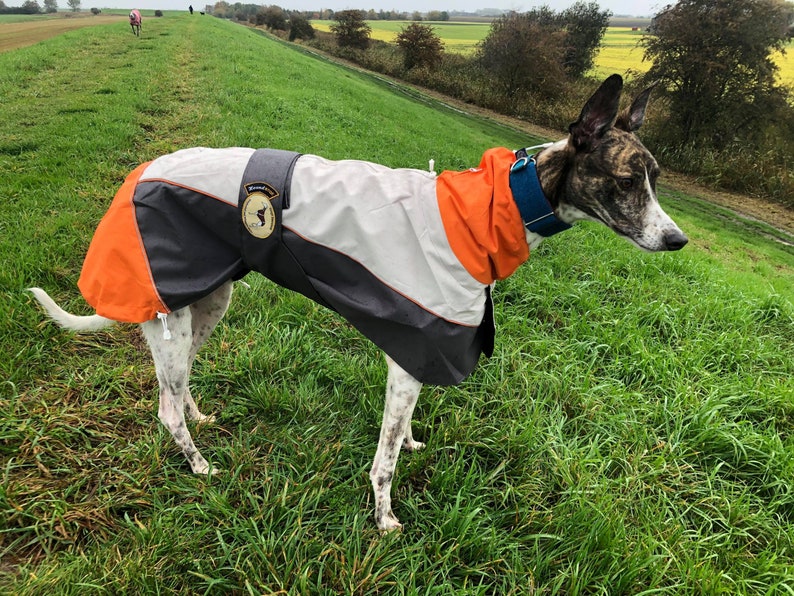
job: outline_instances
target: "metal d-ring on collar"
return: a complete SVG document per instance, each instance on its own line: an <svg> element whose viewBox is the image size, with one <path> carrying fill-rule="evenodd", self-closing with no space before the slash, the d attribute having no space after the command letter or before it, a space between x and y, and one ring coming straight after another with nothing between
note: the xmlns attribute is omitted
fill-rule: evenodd
<svg viewBox="0 0 794 596"><path fill-rule="evenodd" d="M557 218L541 187L537 173L535 155L527 155L525 150L517 151L518 160L511 166L509 180L511 190L525 226L530 231L544 237L550 236L568 229L570 225Z"/></svg>

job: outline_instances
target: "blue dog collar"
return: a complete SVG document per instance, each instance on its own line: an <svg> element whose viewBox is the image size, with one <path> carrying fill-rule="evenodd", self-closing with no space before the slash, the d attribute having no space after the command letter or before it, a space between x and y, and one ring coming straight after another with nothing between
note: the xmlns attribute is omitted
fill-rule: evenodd
<svg viewBox="0 0 794 596"><path fill-rule="evenodd" d="M544 237L550 236L568 229L570 225L557 218L541 187L536 168L535 156L523 155L511 166L509 181L511 190L525 226L530 231Z"/></svg>

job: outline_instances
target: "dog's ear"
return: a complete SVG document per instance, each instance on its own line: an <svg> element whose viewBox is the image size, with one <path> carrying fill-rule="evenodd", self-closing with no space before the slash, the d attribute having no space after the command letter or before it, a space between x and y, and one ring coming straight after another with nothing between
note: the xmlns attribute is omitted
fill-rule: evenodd
<svg viewBox="0 0 794 596"><path fill-rule="evenodd" d="M613 125L618 113L620 96L623 84L621 75L614 74L605 80L584 106L578 120L570 125L569 130L571 142L576 150L591 151L597 147L602 137Z"/></svg>
<svg viewBox="0 0 794 596"><path fill-rule="evenodd" d="M635 132L642 126L644 119L649 98L651 93L658 83L656 82L650 86L639 94L632 103L631 106L625 109L620 113L616 122L615 127L628 132Z"/></svg>

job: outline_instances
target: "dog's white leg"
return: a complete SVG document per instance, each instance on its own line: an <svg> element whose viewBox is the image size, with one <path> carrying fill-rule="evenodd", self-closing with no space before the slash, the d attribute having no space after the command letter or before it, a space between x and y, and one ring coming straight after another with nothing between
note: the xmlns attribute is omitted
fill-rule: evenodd
<svg viewBox="0 0 794 596"><path fill-rule="evenodd" d="M142 329L151 349L159 383L159 401L158 418L169 431L187 459L193 472L199 474L207 474L210 470L210 466L195 446L186 424L184 408L185 398L187 394L191 345L193 341L191 323L191 313L189 308L183 308L168 315L167 323L172 339L164 340L162 324L157 319L141 324Z"/></svg>
<svg viewBox="0 0 794 596"><path fill-rule="evenodd" d="M190 306L191 315L192 343L190 350L188 365L188 371L190 371L196 355L217 324L224 315L230 302L232 290L232 282L228 282L210 294ZM199 411L188 386L184 399L185 413L187 419L202 422L214 422L214 416L206 416Z"/></svg>
<svg viewBox="0 0 794 596"><path fill-rule="evenodd" d="M414 442L410 432L410 422L422 385L387 356L388 372L385 407L378 446L370 473L375 499L375 517L378 528L386 531L400 528L401 524L392 511L390 495L393 477L401 445L405 442L407 448L417 448L418 444Z"/></svg>

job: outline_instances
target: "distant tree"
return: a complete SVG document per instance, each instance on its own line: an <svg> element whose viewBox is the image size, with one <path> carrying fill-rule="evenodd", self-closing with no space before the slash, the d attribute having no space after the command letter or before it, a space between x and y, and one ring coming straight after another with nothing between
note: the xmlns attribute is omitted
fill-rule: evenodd
<svg viewBox="0 0 794 596"><path fill-rule="evenodd" d="M93 15L98 15L101 13L101 9L100 9L96 7L92 7L90 10Z"/></svg>
<svg viewBox="0 0 794 596"><path fill-rule="evenodd" d="M566 46L564 64L566 71L572 76L577 78L582 76L593 67L594 60L608 26L612 12L608 10L602 11L596 2L588 2L579 1L561 13L561 19L566 32Z"/></svg>
<svg viewBox="0 0 794 596"><path fill-rule="evenodd" d="M552 11L545 6L527 13L509 13L493 21L488 34L478 45L477 58L484 71L488 73L498 90L508 96L523 91L539 92L546 96L553 96L561 91L566 74L562 65L565 52L565 33L559 28L558 20Z"/></svg>
<svg viewBox="0 0 794 596"><path fill-rule="evenodd" d="M57 0L44 0L43 4L45 12L51 14L57 12L58 8L57 4Z"/></svg>
<svg viewBox="0 0 794 596"><path fill-rule="evenodd" d="M162 10L157 9L157 10L154 11L154 16L157 17L162 17L164 16Z"/></svg>
<svg viewBox="0 0 794 596"><path fill-rule="evenodd" d="M777 67L772 55L784 50L788 32L794 15L792 4L778 0L682 0L658 14L652 24L651 33L643 38L644 57L653 63L645 78L661 81L660 89L669 96L669 119L666 128L670 143L685 145L694 142L719 147L736 138L751 138L756 130L763 134L763 123L785 105L786 92L776 82Z"/></svg>
<svg viewBox="0 0 794 596"><path fill-rule="evenodd" d="M562 21L560 15L546 5L542 5L523 14L524 17L531 22L535 22L542 27L549 30L558 30L562 28ZM510 13L506 14L501 16L509 16Z"/></svg>
<svg viewBox="0 0 794 596"><path fill-rule="evenodd" d="M433 67L440 63L443 54L444 46L440 38L435 32L432 26L414 22L403 27L397 36L396 43L403 51L405 68L410 69L416 67Z"/></svg>
<svg viewBox="0 0 794 596"><path fill-rule="evenodd" d="M368 48L371 32L371 28L365 21L365 13L360 10L343 10L335 13L334 18L336 23L331 25L330 29L336 36L337 42L340 47L350 47L364 50Z"/></svg>
<svg viewBox="0 0 794 596"><path fill-rule="evenodd" d="M315 31L308 20L308 19L298 13L290 15L289 28L289 41L295 41L295 39L314 39L315 35Z"/></svg>
<svg viewBox="0 0 794 596"><path fill-rule="evenodd" d="M21 7L21 12L24 14L38 14L42 11L39 5L35 0L26 0Z"/></svg>
<svg viewBox="0 0 794 596"><path fill-rule="evenodd" d="M73 12L79 12L81 8L81 0L67 0L67 4Z"/></svg>
<svg viewBox="0 0 794 596"><path fill-rule="evenodd" d="M405 12L399 12L392 10L387 11L381 10L378 13L379 20L409 20L409 15Z"/></svg>
<svg viewBox="0 0 794 596"><path fill-rule="evenodd" d="M283 9L275 5L271 5L266 7L261 7L256 14L256 24L260 26L265 26L269 29L275 31L286 31L288 27L287 19Z"/></svg>
<svg viewBox="0 0 794 596"><path fill-rule="evenodd" d="M233 11L229 3L224 0L218 0L213 6L211 13L209 13L219 18L229 18L233 15Z"/></svg>

